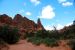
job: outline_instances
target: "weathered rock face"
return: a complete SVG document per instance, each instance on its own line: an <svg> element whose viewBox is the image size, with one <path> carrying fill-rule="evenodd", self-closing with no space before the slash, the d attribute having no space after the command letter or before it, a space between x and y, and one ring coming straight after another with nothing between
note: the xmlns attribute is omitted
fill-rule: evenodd
<svg viewBox="0 0 75 50"><path fill-rule="evenodd" d="M12 22L12 18L5 14L1 15L0 16L0 23L11 24Z"/></svg>
<svg viewBox="0 0 75 50"><path fill-rule="evenodd" d="M15 22L15 26L17 26L19 28L21 28L21 30L25 30L26 32L33 31L34 31L36 27L34 26L36 25L33 21L28 19L28 18L20 16L22 15L17 14L13 20L14 24Z"/></svg>
<svg viewBox="0 0 75 50"><path fill-rule="evenodd" d="M21 33L22 32L32 32L40 30L44 30L44 28L41 23L40 19L39 18L36 24L34 21L27 19L29 18L23 17L19 14L15 15L15 17L13 19L7 15L5 14L2 15L0 15L0 23L10 24L8 25L12 26L10 25L18 27Z"/></svg>
<svg viewBox="0 0 75 50"><path fill-rule="evenodd" d="M42 24L41 23L40 19L38 19L37 24L37 30L44 30L44 28Z"/></svg>
<svg viewBox="0 0 75 50"><path fill-rule="evenodd" d="M19 27L19 28L22 27L22 22L24 21L23 17L19 14L15 15L15 16L13 20L13 25Z"/></svg>

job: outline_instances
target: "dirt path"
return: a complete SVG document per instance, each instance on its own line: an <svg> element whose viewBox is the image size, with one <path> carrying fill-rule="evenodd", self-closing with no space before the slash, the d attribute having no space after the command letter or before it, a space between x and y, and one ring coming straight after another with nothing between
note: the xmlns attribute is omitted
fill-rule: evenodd
<svg viewBox="0 0 75 50"><path fill-rule="evenodd" d="M33 45L32 44L25 41L26 40L21 40L18 44L12 45L10 45L10 50L72 50L67 46L62 46L62 45L58 47L52 47L54 48L44 46L44 45L37 46Z"/></svg>

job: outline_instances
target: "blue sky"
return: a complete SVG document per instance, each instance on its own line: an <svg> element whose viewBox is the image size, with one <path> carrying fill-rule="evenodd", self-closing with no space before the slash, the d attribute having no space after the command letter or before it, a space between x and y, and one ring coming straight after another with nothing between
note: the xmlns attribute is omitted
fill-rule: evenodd
<svg viewBox="0 0 75 50"><path fill-rule="evenodd" d="M75 5L73 4L74 2L73 1L75 0L0 0L0 14L6 14L12 17L12 18L17 14L22 14L20 15L25 16L30 19L35 21L36 23L37 21L37 19L40 18L43 25L47 30L49 30L53 29L53 25L54 26L58 29L60 29L64 27L65 26L71 25L73 21L74 19L75 21Z"/></svg>

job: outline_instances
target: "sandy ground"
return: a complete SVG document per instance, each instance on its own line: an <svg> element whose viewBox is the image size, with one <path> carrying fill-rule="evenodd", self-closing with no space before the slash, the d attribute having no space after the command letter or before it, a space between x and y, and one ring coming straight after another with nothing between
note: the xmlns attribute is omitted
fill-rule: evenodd
<svg viewBox="0 0 75 50"><path fill-rule="evenodd" d="M25 41L25 40L21 40L17 43L19 44L11 45L10 44L10 49L8 50L71 50L69 46L65 45L64 46L61 42L61 45L59 47L55 47L51 48L52 47L46 47L46 46L42 44L39 46L32 45L32 44Z"/></svg>

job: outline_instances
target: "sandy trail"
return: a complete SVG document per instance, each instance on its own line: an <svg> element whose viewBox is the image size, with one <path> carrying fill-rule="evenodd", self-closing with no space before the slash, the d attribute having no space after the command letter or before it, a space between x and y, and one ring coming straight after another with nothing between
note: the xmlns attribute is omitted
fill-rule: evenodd
<svg viewBox="0 0 75 50"><path fill-rule="evenodd" d="M33 45L32 44L25 41L26 40L21 40L18 44L12 45L10 45L10 49L8 50L71 50L69 46L65 46L61 45L59 47L55 47L51 48L52 47L47 47L44 45L37 46Z"/></svg>

